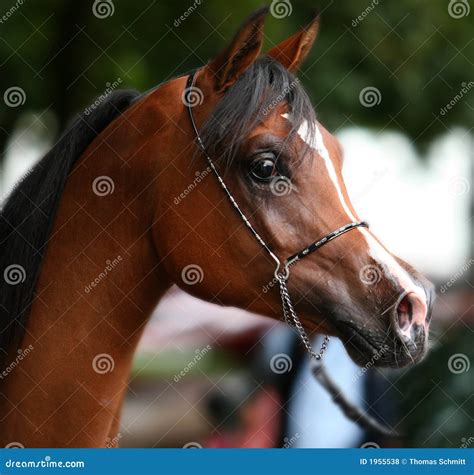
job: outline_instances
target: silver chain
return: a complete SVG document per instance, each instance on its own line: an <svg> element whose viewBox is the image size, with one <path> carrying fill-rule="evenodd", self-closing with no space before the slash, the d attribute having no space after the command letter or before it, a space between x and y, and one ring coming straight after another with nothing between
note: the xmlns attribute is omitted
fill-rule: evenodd
<svg viewBox="0 0 474 475"><path fill-rule="evenodd" d="M327 350L330 339L328 335L325 336L318 353L316 353L313 349L308 336L297 315L294 309L286 283L286 278L282 274L278 274L277 277L280 287L280 292L282 303L284 319L288 325L295 328L300 337L300 338L309 354L315 359L319 361Z"/></svg>
<svg viewBox="0 0 474 475"><path fill-rule="evenodd" d="M306 349L312 357L319 361L327 349L329 341L329 336L325 336L319 352L315 353L311 345L309 338L300 321L295 311L291 301L286 283L289 276L289 266L299 260L300 256L293 256L291 263L286 262L283 267L285 274L281 273L282 264L279 259L255 229L240 207L225 183L212 159L208 154L201 138L190 106L188 104L188 110L190 119L198 144L202 151L209 165L229 200L240 217L259 243L267 252L277 265L275 272L275 276L279 282L280 286L280 293L282 301L283 315L286 322L291 326L295 328L301 339ZM194 87L194 73L189 76L186 88Z"/></svg>

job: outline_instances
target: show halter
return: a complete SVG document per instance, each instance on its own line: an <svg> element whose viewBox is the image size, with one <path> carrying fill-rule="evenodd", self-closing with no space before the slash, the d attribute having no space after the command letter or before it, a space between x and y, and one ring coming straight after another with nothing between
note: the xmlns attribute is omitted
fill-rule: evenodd
<svg viewBox="0 0 474 475"><path fill-rule="evenodd" d="M276 264L274 275L279 284L284 318L289 325L295 328L301 340L309 354L316 360L319 361L327 349L330 337L326 335L320 349L317 354L313 349L308 336L297 315L290 297L287 285L290 274L290 267L305 257L316 251L329 242L346 233L358 227L369 227L365 221L358 221L349 223L333 231L322 238L313 242L305 248L289 257L282 263L280 260L252 225L240 207L225 183L213 161L207 152L195 122L190 101L185 101L186 105L197 142L209 165L234 208L240 217L258 242L266 251ZM194 88L195 78L194 72L188 76L185 92L190 91Z"/></svg>
<svg viewBox="0 0 474 475"><path fill-rule="evenodd" d="M185 101L197 142L209 165L235 210L258 242L266 251L276 264L274 275L279 284L284 318L289 325L295 328L301 340L314 362L312 369L313 375L326 390L334 402L348 418L363 428L387 436L396 437L400 435L394 430L383 425L353 404L346 398L340 389L332 380L322 364L322 357L327 349L330 338L326 335L317 354L313 349L310 340L295 311L289 293L287 285L290 274L290 267L302 259L338 237L358 227L364 227L368 228L368 224L364 221L351 222L335 230L289 257L282 263L264 240L255 229L241 209L225 183L213 161L207 152L195 122L190 101ZM185 96L187 91L192 91L195 81L195 71L189 75L186 83Z"/></svg>

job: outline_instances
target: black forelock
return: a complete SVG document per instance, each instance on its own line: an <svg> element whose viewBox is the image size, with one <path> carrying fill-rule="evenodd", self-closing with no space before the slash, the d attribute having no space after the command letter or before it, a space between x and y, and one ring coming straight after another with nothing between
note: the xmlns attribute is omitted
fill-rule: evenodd
<svg viewBox="0 0 474 475"><path fill-rule="evenodd" d="M280 105L286 104L292 126L289 132L288 140L294 135L303 121L307 121L309 138L314 134L314 125L316 121L315 113L309 97L298 79L283 66L269 57L263 57L254 62L238 80L235 84L228 89L202 128L200 134L207 152L215 161L223 161L228 166L236 156L241 145L246 139L251 131Z"/></svg>

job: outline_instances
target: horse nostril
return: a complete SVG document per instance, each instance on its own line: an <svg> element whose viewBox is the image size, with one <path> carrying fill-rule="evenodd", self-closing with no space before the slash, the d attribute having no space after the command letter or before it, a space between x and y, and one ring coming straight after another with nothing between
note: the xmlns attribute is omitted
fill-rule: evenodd
<svg viewBox="0 0 474 475"><path fill-rule="evenodd" d="M411 339L413 339L419 333L420 327L423 327L427 319L427 306L426 299L422 299L419 295L413 292L410 292L404 296L398 305L397 310L397 322L399 330L403 335Z"/></svg>
<svg viewBox="0 0 474 475"><path fill-rule="evenodd" d="M408 329L411 324L413 317L413 310L411 302L407 294L399 304L397 309L398 323L399 328L403 331Z"/></svg>

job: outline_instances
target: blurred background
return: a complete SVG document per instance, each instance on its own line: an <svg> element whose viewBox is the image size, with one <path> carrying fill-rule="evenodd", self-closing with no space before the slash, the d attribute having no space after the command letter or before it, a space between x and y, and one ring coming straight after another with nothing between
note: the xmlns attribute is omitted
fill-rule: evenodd
<svg viewBox="0 0 474 475"><path fill-rule="evenodd" d="M291 330L279 323L235 309L218 307L196 300L174 287L160 305L145 332L131 376L121 431L109 445L144 447L474 447L474 382L472 364L474 356L474 188L474 13L469 0L388 2L383 0L321 1L273 0L265 31L268 48L305 26L317 7L323 16L319 40L299 76L312 99L320 121L340 138L345 150L345 177L355 208L394 253L407 260L436 282L438 290L429 357L415 368L394 371L355 367L339 342L333 340L326 361L329 371L354 402L404 435L399 439L384 439L363 431L344 418L309 373L307 359ZM0 9L0 193L2 198L54 142L71 117L87 108L96 98L120 87L144 91L203 64L229 41L243 19L264 2L249 0L226 2L216 0L140 1L2 0Z"/></svg>

